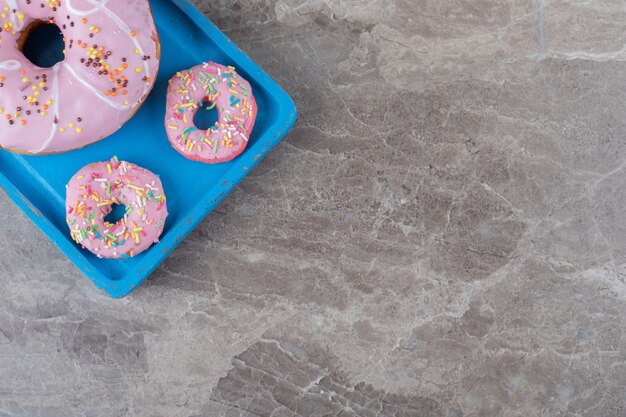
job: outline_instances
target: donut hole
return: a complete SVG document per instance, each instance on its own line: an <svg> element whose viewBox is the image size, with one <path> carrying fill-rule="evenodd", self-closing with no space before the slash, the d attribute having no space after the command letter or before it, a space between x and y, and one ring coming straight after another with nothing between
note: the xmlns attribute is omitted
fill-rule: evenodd
<svg viewBox="0 0 626 417"><path fill-rule="evenodd" d="M119 222L124 216L126 212L126 206L122 204L113 204L111 207L111 212L103 218L106 223L112 224L115 224Z"/></svg>
<svg viewBox="0 0 626 417"><path fill-rule="evenodd" d="M196 127L201 130L208 130L217 123L218 119L218 112L211 102L204 100L199 107L195 114L193 122Z"/></svg>
<svg viewBox="0 0 626 417"><path fill-rule="evenodd" d="M56 24L43 21L36 21L32 23L23 31L18 43L23 54L32 64L42 68L50 68L65 59L65 43L61 29Z"/></svg>

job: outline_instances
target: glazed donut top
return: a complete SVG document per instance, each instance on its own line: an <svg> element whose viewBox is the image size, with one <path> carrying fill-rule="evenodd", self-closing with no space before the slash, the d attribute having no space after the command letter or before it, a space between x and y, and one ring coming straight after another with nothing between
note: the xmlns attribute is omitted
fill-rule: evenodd
<svg viewBox="0 0 626 417"><path fill-rule="evenodd" d="M135 113L153 86L158 70L160 52L157 33L147 0L0 0L0 147L22 153L41 154L62 152L83 147L115 132ZM39 21L55 23L63 32L65 43L65 59L50 68L40 68L31 63L19 50L18 39Z"/></svg>

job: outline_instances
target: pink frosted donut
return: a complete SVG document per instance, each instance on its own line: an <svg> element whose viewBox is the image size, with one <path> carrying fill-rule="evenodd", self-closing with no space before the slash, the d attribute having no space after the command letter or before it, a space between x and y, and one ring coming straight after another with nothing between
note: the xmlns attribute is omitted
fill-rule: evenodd
<svg viewBox="0 0 626 417"><path fill-rule="evenodd" d="M0 0L0 110L0 147L17 153L40 154L58 153L80 148L115 133L139 108L153 87L159 66L160 47L148 0ZM21 52L21 45L33 27L53 21L63 32L65 43L65 59L50 68L41 68L31 63Z"/></svg>
<svg viewBox="0 0 626 417"><path fill-rule="evenodd" d="M234 68L210 62L199 65L189 70L180 72L169 81L165 125L169 140L175 149L188 159L209 163L218 163L232 160L245 150L257 116L257 107L250 84L236 73ZM209 103L218 110L218 122L208 130L200 130L194 124L194 116L203 103Z"/></svg>
<svg viewBox="0 0 626 417"><path fill-rule="evenodd" d="M111 161L94 163L83 168L74 175L67 186L66 203L68 225L73 239L85 248L101 258L124 258L134 256L148 249L152 244L157 242L163 230L168 211L161 181L152 172L127 162L119 161L115 156ZM112 210L112 204L123 205L127 208L124 217L114 224L109 223L104 219Z"/></svg>

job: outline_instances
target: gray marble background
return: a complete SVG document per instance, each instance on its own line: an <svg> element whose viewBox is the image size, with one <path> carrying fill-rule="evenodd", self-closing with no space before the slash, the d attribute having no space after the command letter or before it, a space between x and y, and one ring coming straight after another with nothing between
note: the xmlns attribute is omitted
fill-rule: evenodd
<svg viewBox="0 0 626 417"><path fill-rule="evenodd" d="M622 417L626 415L626 220L626 170L626 6L621 0L196 0L203 11L292 95L301 115L294 130L158 270L150 280L127 299L113 301L101 293L20 213L4 193L0 196L0 416L272 416L397 416L434 417L547 416Z"/></svg>

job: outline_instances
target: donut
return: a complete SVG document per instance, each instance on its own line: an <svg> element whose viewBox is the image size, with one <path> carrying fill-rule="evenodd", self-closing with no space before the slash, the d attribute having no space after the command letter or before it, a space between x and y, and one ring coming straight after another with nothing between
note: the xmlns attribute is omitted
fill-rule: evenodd
<svg viewBox="0 0 626 417"><path fill-rule="evenodd" d="M160 57L160 47L157 33L148 0L0 0L0 123L0 148L19 153L32 154L60 153L83 147L113 134L135 114L153 87L157 74ZM55 23L62 32L65 43L64 60L49 68L41 68L30 62L21 51L25 41L34 29L46 23Z"/></svg>
<svg viewBox="0 0 626 417"><path fill-rule="evenodd" d="M166 200L161 182L157 176L145 169L127 162L120 161L115 157L109 161L93 163L83 168L72 177L67 186L66 197L67 221L72 239L86 249L101 258L126 258L135 256L146 250L154 243L158 242L168 214ZM125 206L125 215L113 225L104 218L111 213L114 204Z"/></svg>
<svg viewBox="0 0 626 417"><path fill-rule="evenodd" d="M210 164L230 161L243 152L246 147L255 123L258 109L249 83L235 72L235 68L209 62L185 71L178 72L169 82L166 105L165 126L168 138L174 148L186 158ZM194 115L202 107L203 103L211 104L207 109L217 108L218 120L209 130L198 129L194 124Z"/></svg>

